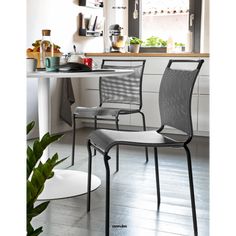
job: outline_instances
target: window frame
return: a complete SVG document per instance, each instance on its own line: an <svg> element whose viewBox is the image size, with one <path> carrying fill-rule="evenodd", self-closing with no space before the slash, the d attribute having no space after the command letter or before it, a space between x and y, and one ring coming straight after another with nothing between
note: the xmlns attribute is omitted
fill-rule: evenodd
<svg viewBox="0 0 236 236"><path fill-rule="evenodd" d="M193 35L192 42L192 52L200 53L201 29L201 18L202 0L188 0L190 1L190 5L189 16L189 18L191 14L194 14L194 18L193 25L188 27L190 31L191 31ZM133 19L133 12L134 8L135 0L129 0L128 3L128 35L131 37L139 37L140 39L141 31L141 30L139 26L141 25L141 20L142 18L140 17L141 13L141 7L140 9L141 3L140 5L141 0L138 0L138 4L137 9L139 13L139 17L137 19ZM141 51L145 52L145 47L141 47ZM153 48L153 52L158 51Z"/></svg>

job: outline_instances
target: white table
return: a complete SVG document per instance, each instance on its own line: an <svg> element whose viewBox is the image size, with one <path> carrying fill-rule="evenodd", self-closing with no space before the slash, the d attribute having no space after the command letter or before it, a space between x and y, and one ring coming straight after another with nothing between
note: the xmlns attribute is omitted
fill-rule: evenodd
<svg viewBox="0 0 236 236"><path fill-rule="evenodd" d="M85 72L51 72L41 71L29 73L28 72L27 77L32 78L38 78L38 104L39 136L42 137L46 133L51 131L51 105L49 89L50 89L50 79L63 78L87 78L103 76L109 76L126 75L132 73L132 70L116 70L112 71L107 71ZM86 172L70 170L63 170L59 169L54 171L54 177L46 181L44 190L39 197L39 200L43 200L58 199L77 196L83 194L87 193L87 174ZM91 189L94 190L100 186L101 181L96 175L92 175ZM42 162L45 162L49 156L49 151L50 150L46 149L41 159Z"/></svg>

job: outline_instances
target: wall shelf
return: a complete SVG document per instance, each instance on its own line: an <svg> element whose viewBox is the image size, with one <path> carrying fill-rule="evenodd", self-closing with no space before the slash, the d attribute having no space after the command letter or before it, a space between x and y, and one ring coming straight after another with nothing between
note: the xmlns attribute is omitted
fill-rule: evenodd
<svg viewBox="0 0 236 236"><path fill-rule="evenodd" d="M78 34L79 36L92 37L98 37L103 36L103 27L101 27L101 24L103 24L103 18L97 14L98 12L94 14L92 14L90 18L85 17L85 16L82 12L80 13L79 14L79 29ZM103 1L99 0L79 0L79 6L81 6L96 9L102 9L103 5Z"/></svg>
<svg viewBox="0 0 236 236"><path fill-rule="evenodd" d="M79 30L79 34L80 36L93 37L98 37L103 36L103 31L94 31L81 28Z"/></svg>
<svg viewBox="0 0 236 236"><path fill-rule="evenodd" d="M97 16L92 16L89 18L85 18L83 13L79 13L79 33L78 31L79 36L92 37L98 37L103 36L103 31L101 27L96 27L100 24L99 20L100 18L96 15Z"/></svg>
<svg viewBox="0 0 236 236"><path fill-rule="evenodd" d="M79 6L81 6L93 8L103 8L103 1L87 0L79 0Z"/></svg>

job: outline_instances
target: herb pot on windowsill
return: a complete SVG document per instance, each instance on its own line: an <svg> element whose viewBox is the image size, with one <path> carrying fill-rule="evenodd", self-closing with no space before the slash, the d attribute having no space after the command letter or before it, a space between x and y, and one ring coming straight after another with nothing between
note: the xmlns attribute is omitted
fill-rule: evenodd
<svg viewBox="0 0 236 236"><path fill-rule="evenodd" d="M139 53L140 48L140 44L131 44L129 47L129 51L132 53Z"/></svg>
<svg viewBox="0 0 236 236"><path fill-rule="evenodd" d="M139 53L140 46L143 42L142 40L136 37L131 37L129 42L130 46L129 47L129 51L132 53Z"/></svg>

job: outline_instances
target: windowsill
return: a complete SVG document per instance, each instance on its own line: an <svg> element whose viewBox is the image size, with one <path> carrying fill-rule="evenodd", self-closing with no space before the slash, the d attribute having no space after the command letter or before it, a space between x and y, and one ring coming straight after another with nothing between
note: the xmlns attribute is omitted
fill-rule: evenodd
<svg viewBox="0 0 236 236"><path fill-rule="evenodd" d="M101 52L99 53L85 53L85 56L96 57L102 56L103 57L208 57L211 55L208 53L192 53L188 52L174 53L165 53L147 52L136 53L124 52L126 53L107 52L101 53Z"/></svg>

